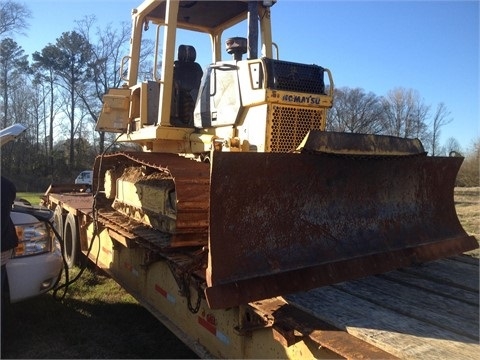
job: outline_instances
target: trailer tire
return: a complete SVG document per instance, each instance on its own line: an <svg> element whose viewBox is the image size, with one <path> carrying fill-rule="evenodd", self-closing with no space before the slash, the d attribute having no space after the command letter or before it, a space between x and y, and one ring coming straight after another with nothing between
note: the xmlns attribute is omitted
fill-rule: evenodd
<svg viewBox="0 0 480 360"><path fill-rule="evenodd" d="M63 214L63 210L60 206L56 206L56 207L54 211L54 226L61 238L57 240L62 241L63 241L64 223L65 216Z"/></svg>
<svg viewBox="0 0 480 360"><path fill-rule="evenodd" d="M78 225L77 219L72 213L68 213L65 219L64 229L63 233L64 249L64 258L66 262L69 269L78 263L80 259L79 252L80 254L80 247Z"/></svg>

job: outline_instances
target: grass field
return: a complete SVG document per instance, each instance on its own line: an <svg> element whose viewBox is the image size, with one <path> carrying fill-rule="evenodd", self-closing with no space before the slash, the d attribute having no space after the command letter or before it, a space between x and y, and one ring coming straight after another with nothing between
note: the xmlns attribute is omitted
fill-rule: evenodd
<svg viewBox="0 0 480 360"><path fill-rule="evenodd" d="M197 358L194 354L157 320L114 282L102 273L87 269L77 282L70 286L66 298L62 301L56 300L51 293L9 306L6 317L7 325L2 332L2 358L30 359L53 358L69 359L82 358ZM457 214L466 231L480 239L480 188L458 188L454 191ZM33 204L38 204L41 194L25 194L19 193L18 196L28 200ZM480 253L476 249L469 254L478 257ZM71 272L70 278L75 277L75 272Z"/></svg>
<svg viewBox="0 0 480 360"><path fill-rule="evenodd" d="M462 225L467 233L474 236L480 241L480 187L467 187L463 188L455 188L455 200L457 215ZM480 253L478 249L468 253L478 258Z"/></svg>
<svg viewBox="0 0 480 360"><path fill-rule="evenodd" d="M17 199L23 199L28 201L33 205L39 205L41 197L44 194L42 193L30 193L20 192L18 193L17 194Z"/></svg>
<svg viewBox="0 0 480 360"><path fill-rule="evenodd" d="M76 283L71 285L64 300L60 301L52 296L52 292L8 306L5 318L5 326L1 334L2 338L1 359L20 359L109 359L196 358L197 356L145 309L141 306L115 282L103 274L87 269ZM79 270L78 268L70 272L70 278L75 277Z"/></svg>

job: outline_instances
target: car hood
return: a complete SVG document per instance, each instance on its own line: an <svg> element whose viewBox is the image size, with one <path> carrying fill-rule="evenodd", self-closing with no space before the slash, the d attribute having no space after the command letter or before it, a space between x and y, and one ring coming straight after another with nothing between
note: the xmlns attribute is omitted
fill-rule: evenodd
<svg viewBox="0 0 480 360"><path fill-rule="evenodd" d="M26 127L20 124L14 124L10 126L9 126L4 129L0 130L0 147L2 147L6 144L14 140L26 130Z"/></svg>

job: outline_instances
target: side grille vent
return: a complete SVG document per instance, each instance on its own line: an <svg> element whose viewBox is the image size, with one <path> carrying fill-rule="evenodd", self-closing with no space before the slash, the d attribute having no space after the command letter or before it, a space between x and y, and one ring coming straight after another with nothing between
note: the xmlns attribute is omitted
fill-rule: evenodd
<svg viewBox="0 0 480 360"><path fill-rule="evenodd" d="M271 127L269 134L269 138L267 142L266 151L271 152L287 152L295 150L310 130L314 129L323 130L325 126L325 121L324 117L325 109L301 109L294 107L273 105L271 114L272 118L270 123Z"/></svg>

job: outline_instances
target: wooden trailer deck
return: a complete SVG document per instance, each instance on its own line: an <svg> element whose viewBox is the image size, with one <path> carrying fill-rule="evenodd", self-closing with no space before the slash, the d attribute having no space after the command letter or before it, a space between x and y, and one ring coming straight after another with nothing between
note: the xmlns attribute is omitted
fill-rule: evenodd
<svg viewBox="0 0 480 360"><path fill-rule="evenodd" d="M358 338L400 358L407 359L480 359L479 330L479 259L463 255L389 272L384 274L315 289L307 292L285 296L285 300L296 307Z"/></svg>

